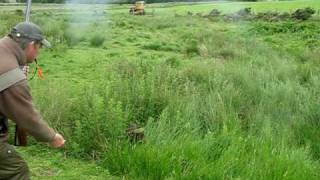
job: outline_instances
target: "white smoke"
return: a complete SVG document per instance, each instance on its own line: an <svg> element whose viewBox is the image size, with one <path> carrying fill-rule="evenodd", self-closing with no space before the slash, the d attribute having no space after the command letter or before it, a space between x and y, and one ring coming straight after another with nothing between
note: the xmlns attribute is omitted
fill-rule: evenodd
<svg viewBox="0 0 320 180"><path fill-rule="evenodd" d="M68 12L69 13L67 31L71 32L72 33L79 33L83 36L86 36L86 34L90 34L90 32L97 30L97 26L98 28L102 23L100 22L105 22L106 18L108 18L105 9L107 9L107 1L105 0L90 1L86 0L68 0L65 4L65 8Z"/></svg>

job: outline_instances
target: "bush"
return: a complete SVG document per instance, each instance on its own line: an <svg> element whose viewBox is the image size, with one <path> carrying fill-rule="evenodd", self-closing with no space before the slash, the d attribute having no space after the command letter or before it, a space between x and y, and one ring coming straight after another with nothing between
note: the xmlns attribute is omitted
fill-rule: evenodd
<svg viewBox="0 0 320 180"><path fill-rule="evenodd" d="M15 12L15 14L19 16L23 16L24 14L23 10L19 9L16 9Z"/></svg>
<svg viewBox="0 0 320 180"><path fill-rule="evenodd" d="M252 9L250 8L243 8L245 9L241 9L236 13L240 16L248 16L252 15Z"/></svg>
<svg viewBox="0 0 320 180"><path fill-rule="evenodd" d="M227 21L251 20L255 20L274 21L279 21L291 19L302 20L307 20L312 17L312 15L316 12L313 8L298 9L290 15L288 12L281 13L276 11L258 12L260 13L256 14L253 13L251 8L244 8L235 13L226 14L222 15L223 19ZM203 16L208 18L213 17L220 17L221 12L217 9L213 9L207 16Z"/></svg>
<svg viewBox="0 0 320 180"><path fill-rule="evenodd" d="M307 20L314 14L315 14L316 11L313 9L309 7L308 8L302 9L297 9L293 14L292 12L292 16L294 19L301 20Z"/></svg>
<svg viewBox="0 0 320 180"><path fill-rule="evenodd" d="M220 15L221 13L222 12L217 9L213 9L209 14L208 16L216 17Z"/></svg>
<svg viewBox="0 0 320 180"><path fill-rule="evenodd" d="M105 40L105 39L104 35L100 33L97 33L93 35L90 40L90 45L94 47L98 47L102 45L103 45L103 44Z"/></svg>
<svg viewBox="0 0 320 180"><path fill-rule="evenodd" d="M167 51L180 51L178 46L176 44L172 44L164 42L156 41L157 42L153 42L143 45L142 48L150 50L154 50Z"/></svg>
<svg viewBox="0 0 320 180"><path fill-rule="evenodd" d="M67 30L64 34L64 40L65 40L67 45L72 46L76 45L85 39L85 37L78 33L70 30Z"/></svg>

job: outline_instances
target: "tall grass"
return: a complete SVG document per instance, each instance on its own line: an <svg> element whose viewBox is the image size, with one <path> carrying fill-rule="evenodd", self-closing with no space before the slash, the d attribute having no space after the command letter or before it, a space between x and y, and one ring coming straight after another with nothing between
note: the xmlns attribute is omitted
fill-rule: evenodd
<svg viewBox="0 0 320 180"><path fill-rule="evenodd" d="M71 96L71 100L66 104L64 95L68 97L71 90L61 86L61 92L54 96L55 100L37 97L38 103L42 107L46 117L54 124L54 116L60 113L66 124L62 121L59 126L70 141L68 152L77 156L89 155L102 159L101 164L106 167L115 175L147 179L163 179L167 178L180 179L198 178L207 179L238 178L258 179L262 178L281 179L303 179L318 178L318 131L317 104L318 88L306 87L300 80L303 74L297 73L297 65L295 59L285 59L279 52L248 39L234 41L225 39L227 46L244 46L248 48L233 58L221 57L208 60L182 64L173 67L170 61L138 60L126 60L110 62L105 67L105 72L97 76L94 84L86 83L70 89L78 91ZM124 130L133 122L145 127L145 140L137 144L131 144ZM308 83L314 87L319 85L313 75ZM42 101L55 103L50 108L41 104ZM55 89L59 85L67 84L67 82L54 82ZM48 84L46 94L53 88ZM225 62L221 64L220 58L225 58ZM51 116L45 113L52 110ZM207 38L208 42L215 42Z"/></svg>
<svg viewBox="0 0 320 180"><path fill-rule="evenodd" d="M108 25L108 32L112 33L112 41L107 41L88 47L90 40L85 38L75 44L68 40L63 42L74 48L62 51L59 66L49 61L57 58L58 49L44 52L44 69L56 68L46 81L35 80L30 83L34 90L33 94L37 106L51 125L63 133L67 140L66 153L79 158L94 158L113 175L121 176L130 179L319 179L320 166L319 161L319 99L320 91L317 43L312 47L301 46L302 55L294 54L296 39L289 36L291 31L267 33L260 31L261 26L269 26L254 23L243 25L223 22L211 22L200 17L180 16L133 17L115 14L111 23L95 26L97 33ZM133 123L144 128L145 138L138 142L132 142L125 130ZM47 23L46 28L51 39L66 39L66 32ZM286 40L289 45L284 48L278 48L273 42ZM67 27L62 19L55 20L63 29ZM318 26L315 22L307 32L313 35L314 26ZM306 31L300 30L295 35L304 35ZM304 38L298 38L301 44L305 43ZM297 22L289 22L295 27ZM84 32L79 32L81 38Z"/></svg>

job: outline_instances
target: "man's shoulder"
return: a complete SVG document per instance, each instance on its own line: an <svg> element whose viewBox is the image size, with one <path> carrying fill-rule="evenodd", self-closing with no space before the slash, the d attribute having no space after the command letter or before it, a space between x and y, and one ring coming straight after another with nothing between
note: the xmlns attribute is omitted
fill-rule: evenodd
<svg viewBox="0 0 320 180"><path fill-rule="evenodd" d="M8 46L10 43L13 43L11 42L12 40L10 37L6 36L4 38L3 36L0 40L0 47Z"/></svg>
<svg viewBox="0 0 320 180"><path fill-rule="evenodd" d="M5 37L1 39L0 40L0 65L1 63L0 70L0 75L1 75L9 71L18 67L19 67L16 55L15 54L11 49L10 51L11 45L10 39L9 37Z"/></svg>

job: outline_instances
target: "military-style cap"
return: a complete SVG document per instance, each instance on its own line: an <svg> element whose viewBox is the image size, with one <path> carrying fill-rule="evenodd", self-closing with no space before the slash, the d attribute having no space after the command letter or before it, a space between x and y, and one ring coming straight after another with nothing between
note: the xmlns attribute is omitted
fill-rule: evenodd
<svg viewBox="0 0 320 180"><path fill-rule="evenodd" d="M41 28L35 24L30 22L20 22L22 23L18 23L14 28L13 27L10 34L15 37L18 38L23 38L27 39L34 40L41 43L44 46L49 48L51 47L51 43L48 41L47 41L43 35Z"/></svg>

